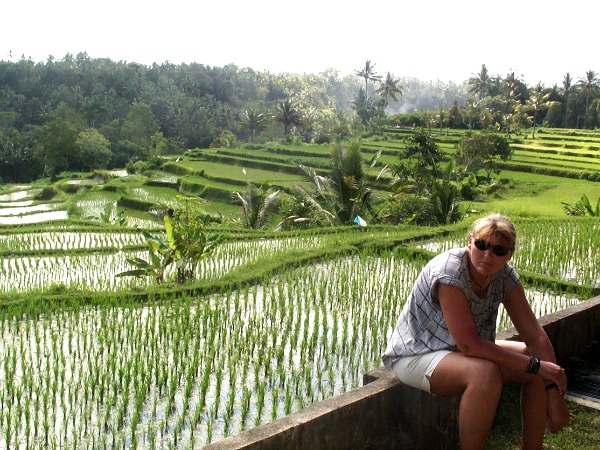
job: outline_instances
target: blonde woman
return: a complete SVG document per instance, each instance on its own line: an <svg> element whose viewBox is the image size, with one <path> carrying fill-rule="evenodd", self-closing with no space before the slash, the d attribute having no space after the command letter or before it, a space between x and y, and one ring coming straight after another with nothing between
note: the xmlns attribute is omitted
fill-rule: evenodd
<svg viewBox="0 0 600 450"><path fill-rule="evenodd" d="M416 281L382 357L385 366L393 370L402 382L439 396L461 396L459 414L459 436L462 449L484 449L504 383L522 384L521 412L522 416L523 449L541 449L547 424L551 432L558 432L569 423L569 414L564 397L567 387L567 378L562 367L557 365L552 345L531 309L517 274L508 263L515 251L516 231L512 221L499 214L493 214L479 219L472 225L466 247L449 250L435 257L424 267ZM523 342L496 340L496 321L500 302L504 306Z"/></svg>

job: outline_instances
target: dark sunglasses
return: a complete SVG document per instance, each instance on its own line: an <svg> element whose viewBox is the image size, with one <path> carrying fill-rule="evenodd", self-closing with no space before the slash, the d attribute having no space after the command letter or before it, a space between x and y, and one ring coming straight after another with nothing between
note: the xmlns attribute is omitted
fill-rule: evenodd
<svg viewBox="0 0 600 450"><path fill-rule="evenodd" d="M497 245L493 245L486 241L482 239L475 239L474 244L477 249L484 252L490 248L494 254L498 256L506 256L510 250L510 249L503 246Z"/></svg>

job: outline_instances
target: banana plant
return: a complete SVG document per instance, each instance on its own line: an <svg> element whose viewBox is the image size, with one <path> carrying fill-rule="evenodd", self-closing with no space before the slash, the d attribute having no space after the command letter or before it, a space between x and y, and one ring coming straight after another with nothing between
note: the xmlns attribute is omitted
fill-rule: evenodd
<svg viewBox="0 0 600 450"><path fill-rule="evenodd" d="M580 200L573 205L565 202L561 202L565 210L568 215L577 216L583 216L587 214L592 217L600 217L600 196L594 209L589 199L586 194L583 194Z"/></svg>
<svg viewBox="0 0 600 450"><path fill-rule="evenodd" d="M145 230L140 230L148 247L148 261L141 258L128 258L127 262L136 268L116 275L141 277L153 276L158 284L164 282L166 270L174 263L176 271L176 281L181 284L195 278L195 272L198 262L210 255L222 241L222 237L218 235L209 235L207 231L208 217L193 213L193 209L190 204L190 199L186 198L185 208L177 211L172 211L164 216L164 233L153 234Z"/></svg>
<svg viewBox="0 0 600 450"><path fill-rule="evenodd" d="M582 194L581 201L584 207L587 211L590 216L595 217L600 217L600 197L599 197L594 210L586 194Z"/></svg>

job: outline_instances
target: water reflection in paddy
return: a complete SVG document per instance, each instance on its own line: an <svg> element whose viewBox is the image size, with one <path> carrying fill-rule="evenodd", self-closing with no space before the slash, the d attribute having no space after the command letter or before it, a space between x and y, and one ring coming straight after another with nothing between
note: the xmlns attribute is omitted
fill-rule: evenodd
<svg viewBox="0 0 600 450"><path fill-rule="evenodd" d="M68 217L68 212L65 210L57 210L53 211L29 214L5 216L0 215L0 225L12 225L29 224L45 222L55 220L66 220Z"/></svg>

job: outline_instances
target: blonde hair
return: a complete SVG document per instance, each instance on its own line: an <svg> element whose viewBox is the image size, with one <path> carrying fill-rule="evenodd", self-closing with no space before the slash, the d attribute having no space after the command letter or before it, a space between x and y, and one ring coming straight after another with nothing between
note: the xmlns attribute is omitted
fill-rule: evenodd
<svg viewBox="0 0 600 450"><path fill-rule="evenodd" d="M495 213L478 219L472 224L469 235L479 237L492 237L503 241L509 248L513 249L515 246L517 234L514 224L505 216L498 213Z"/></svg>

